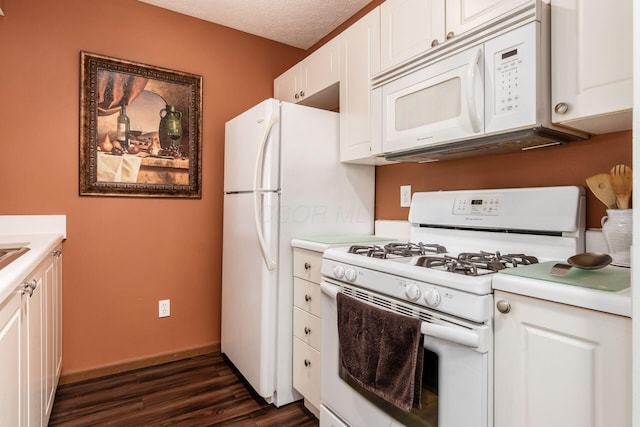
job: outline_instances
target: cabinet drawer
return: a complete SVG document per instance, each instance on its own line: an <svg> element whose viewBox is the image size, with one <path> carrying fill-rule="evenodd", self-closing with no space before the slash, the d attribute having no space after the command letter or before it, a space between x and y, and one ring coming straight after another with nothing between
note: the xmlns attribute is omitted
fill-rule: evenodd
<svg viewBox="0 0 640 427"><path fill-rule="evenodd" d="M321 340L321 322L320 318L300 309L300 308L294 306L293 317L293 328L294 336L298 338L315 349L319 351L321 350L320 346Z"/></svg>
<svg viewBox="0 0 640 427"><path fill-rule="evenodd" d="M316 283L320 283L320 271L322 259L322 253L301 249L294 249L293 258L293 272L294 276L311 281Z"/></svg>
<svg viewBox="0 0 640 427"><path fill-rule="evenodd" d="M320 359L320 353L297 338L294 337L293 350L293 382L294 388L300 392L315 408L320 408L320 376L321 372Z"/></svg>
<svg viewBox="0 0 640 427"><path fill-rule="evenodd" d="M321 293L319 284L314 283L294 277L294 306L298 307L316 316L321 317Z"/></svg>

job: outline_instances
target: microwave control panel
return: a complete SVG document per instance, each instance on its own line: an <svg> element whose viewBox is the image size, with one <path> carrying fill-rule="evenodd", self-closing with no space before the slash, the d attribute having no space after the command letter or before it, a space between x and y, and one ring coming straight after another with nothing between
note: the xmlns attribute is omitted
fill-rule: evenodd
<svg viewBox="0 0 640 427"><path fill-rule="evenodd" d="M453 213L456 215L470 215L493 216L497 216L501 213L503 202L503 197L500 195L482 195L484 196L458 197L455 199Z"/></svg>
<svg viewBox="0 0 640 427"><path fill-rule="evenodd" d="M520 77L523 64L522 56L519 47L512 47L514 48L496 53L494 58L496 83L495 81L496 98L495 98L497 113L508 113L519 109L522 95Z"/></svg>

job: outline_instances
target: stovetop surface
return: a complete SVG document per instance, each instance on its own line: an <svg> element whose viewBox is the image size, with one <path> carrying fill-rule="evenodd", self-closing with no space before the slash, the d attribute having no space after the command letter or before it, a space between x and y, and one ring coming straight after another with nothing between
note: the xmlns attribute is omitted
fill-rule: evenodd
<svg viewBox="0 0 640 427"><path fill-rule="evenodd" d="M369 267L373 265L379 265L375 269L383 272L387 264L394 261L399 262L409 267L417 267L429 270L441 271L468 276L478 276L524 265L535 264L539 262L537 257L523 253L507 253L503 254L499 251L487 251L483 250L455 253L449 252L444 245L431 243L393 242L383 245L354 245L346 249L346 254L342 257L344 261L356 266ZM368 257L372 260L364 260Z"/></svg>

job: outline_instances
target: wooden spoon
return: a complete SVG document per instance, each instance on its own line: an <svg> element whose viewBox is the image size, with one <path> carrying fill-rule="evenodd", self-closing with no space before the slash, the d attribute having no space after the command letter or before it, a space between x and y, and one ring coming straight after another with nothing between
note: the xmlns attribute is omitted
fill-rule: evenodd
<svg viewBox="0 0 640 427"><path fill-rule="evenodd" d="M611 176L606 173L602 173L586 178L586 184L596 197L609 209L616 208L617 202L616 196L611 186Z"/></svg>
<svg viewBox="0 0 640 427"><path fill-rule="evenodd" d="M629 166L623 165L615 165L610 172L612 188L616 196L618 209L628 209L630 197L632 190L632 170Z"/></svg>

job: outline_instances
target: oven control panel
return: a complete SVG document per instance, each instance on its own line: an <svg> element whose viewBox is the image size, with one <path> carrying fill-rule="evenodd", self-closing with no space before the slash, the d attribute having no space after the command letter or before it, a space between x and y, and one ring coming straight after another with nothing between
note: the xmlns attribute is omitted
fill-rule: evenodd
<svg viewBox="0 0 640 427"><path fill-rule="evenodd" d="M456 197L454 202L453 213L456 215L474 215L495 216L500 215L503 203L503 196L499 194L494 195L464 196Z"/></svg>

